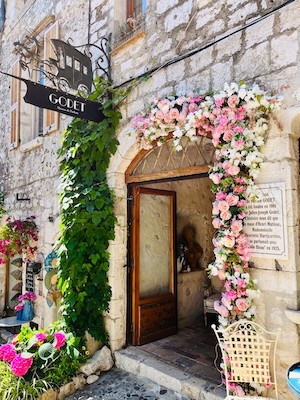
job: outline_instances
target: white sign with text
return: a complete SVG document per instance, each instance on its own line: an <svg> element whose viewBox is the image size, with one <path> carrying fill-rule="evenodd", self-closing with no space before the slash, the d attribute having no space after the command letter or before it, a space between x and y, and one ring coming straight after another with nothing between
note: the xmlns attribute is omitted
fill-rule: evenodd
<svg viewBox="0 0 300 400"><path fill-rule="evenodd" d="M260 184L256 185L259 192L259 199L255 202L247 204L247 215L245 223L244 230L248 237L253 256L267 258L284 259L288 258L287 228L286 215L285 183L280 183Z"/></svg>

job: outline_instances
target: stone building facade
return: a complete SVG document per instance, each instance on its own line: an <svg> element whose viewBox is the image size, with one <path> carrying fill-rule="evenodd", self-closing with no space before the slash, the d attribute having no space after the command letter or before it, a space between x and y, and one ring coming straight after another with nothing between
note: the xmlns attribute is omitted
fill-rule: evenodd
<svg viewBox="0 0 300 400"><path fill-rule="evenodd" d="M288 366L300 359L298 327L286 317L285 309L299 310L299 240L298 201L300 97L299 66L300 2L277 0L228 1L198 0L149 0L144 11L144 20L139 29L122 38L122 32L126 31L126 3L115 0L26 0L7 0L6 17L1 44L1 71L8 72L17 59L13 44L44 21L53 23L58 20L60 38L64 40L71 36L75 45L89 42L97 44L100 37L112 34L111 68L113 84L117 86L148 74L148 80L138 80L121 108L123 118L118 132L119 148L112 158L107 175L109 184L116 193L115 211L118 221L115 240L110 244L110 258L109 280L112 290L112 300L106 322L112 349L116 350L125 345L128 334L128 274L126 269L128 245L128 182L126 178L140 152L134 136L128 136L131 117L143 110L156 98L162 98L172 93L185 94L197 90L220 89L225 82L237 81L256 82L274 90L285 84L283 107L272 122L264 152L266 159L257 182L261 184L285 183L288 249L286 258L254 257L253 277L257 278L261 294L258 304L258 320L271 330L282 329L278 351L278 365L281 399L293 398L286 388L285 373ZM59 232L59 173L56 152L60 145L61 133L70 121L70 117L59 115L59 129L31 137L27 130L32 128L33 122L25 119L20 128L20 141L14 148L10 148L10 78L2 75L0 83L1 101L0 158L0 186L4 190L6 210L15 217L25 217L34 214L40 230L39 253L45 258L51 251ZM56 315L57 310L46 304L47 289L41 284L36 284L41 285L35 320L41 326L47 325ZM17 201L17 194L29 196L30 201ZM2 288L2 304L4 304L4 288ZM197 240L205 247L200 235ZM5 271L1 271L2 283ZM210 256L207 249L207 263Z"/></svg>

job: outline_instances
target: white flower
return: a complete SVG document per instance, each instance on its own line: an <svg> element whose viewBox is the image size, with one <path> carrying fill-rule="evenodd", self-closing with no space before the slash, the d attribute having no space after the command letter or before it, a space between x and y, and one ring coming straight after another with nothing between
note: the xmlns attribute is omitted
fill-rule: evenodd
<svg viewBox="0 0 300 400"><path fill-rule="evenodd" d="M190 139L195 136L196 136L196 130L195 128L191 128L193 129L189 129L186 133L186 136L190 138Z"/></svg>
<svg viewBox="0 0 300 400"><path fill-rule="evenodd" d="M181 129L176 129L173 133L173 137L177 138L181 138L183 135L183 133Z"/></svg>

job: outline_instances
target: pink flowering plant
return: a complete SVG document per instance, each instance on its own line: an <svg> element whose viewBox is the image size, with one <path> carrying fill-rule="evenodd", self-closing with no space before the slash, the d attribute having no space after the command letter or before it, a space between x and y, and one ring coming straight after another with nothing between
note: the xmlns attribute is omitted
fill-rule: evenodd
<svg viewBox="0 0 300 400"><path fill-rule="evenodd" d="M30 302L31 303L35 301L36 300L36 296L34 292L28 291L18 297L18 300L19 302L14 308L17 313L19 312L23 310L26 302ZM17 318L18 318L18 314L17 314ZM33 308L32 311L33 313Z"/></svg>
<svg viewBox="0 0 300 400"><path fill-rule="evenodd" d="M175 151L183 150L183 137L193 141L200 136L210 137L215 148L216 161L209 171L209 176L212 181L212 190L215 196L212 212L212 223L216 231L213 241L215 258L208 268L210 276L218 276L224 283L224 289L220 302L215 302L215 308L219 315L220 326L225 327L237 320L244 318L250 320L255 317L255 306L253 301L260 293L249 273L249 263L251 259L251 249L246 235L243 231L247 202L256 200L258 196L253 180L258 176L263 160L261 149L264 144L270 116L280 105L280 100L276 93L269 93L256 85L248 86L244 82L225 84L222 91L179 97L174 96L163 100L156 100L147 113L142 113L132 118L131 125L141 146L148 149L172 138ZM251 393L251 388L232 383L232 394L241 395L244 391ZM254 388L258 393L262 388Z"/></svg>
<svg viewBox="0 0 300 400"><path fill-rule="evenodd" d="M0 264L5 264L7 259L14 256L18 254L23 254L30 259L34 254L37 248L35 245L38 239L38 229L35 222L35 217L31 216L24 220L18 219L12 220L9 216L6 220L6 224L0 228Z"/></svg>
<svg viewBox="0 0 300 400"><path fill-rule="evenodd" d="M11 374L21 380L21 383L36 381L43 382L40 388L54 387L70 380L78 371L81 363L86 358L78 351L79 343L79 339L75 338L72 333L66 331L65 327L59 323L55 323L47 330L35 330L28 327L23 327L20 333L10 343L0 346L0 364L5 362Z"/></svg>

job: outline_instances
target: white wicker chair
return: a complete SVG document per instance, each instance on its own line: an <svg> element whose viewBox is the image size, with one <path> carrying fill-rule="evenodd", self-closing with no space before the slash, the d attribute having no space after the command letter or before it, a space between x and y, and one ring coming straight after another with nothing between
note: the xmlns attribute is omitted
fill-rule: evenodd
<svg viewBox="0 0 300 400"><path fill-rule="evenodd" d="M211 325L216 335L221 349L224 366L226 358L230 363L230 377L226 367L224 372L226 385L226 390L227 396L225 400L233 400L238 399L249 400L258 399L273 400L278 399L275 365L275 355L279 332L275 333L266 331L263 327L253 322L246 320L241 320L232 324L225 329L221 330L216 329L216 325ZM262 385L271 385L274 389L275 397L249 396L239 397L230 395L229 387L230 383L252 383Z"/></svg>

